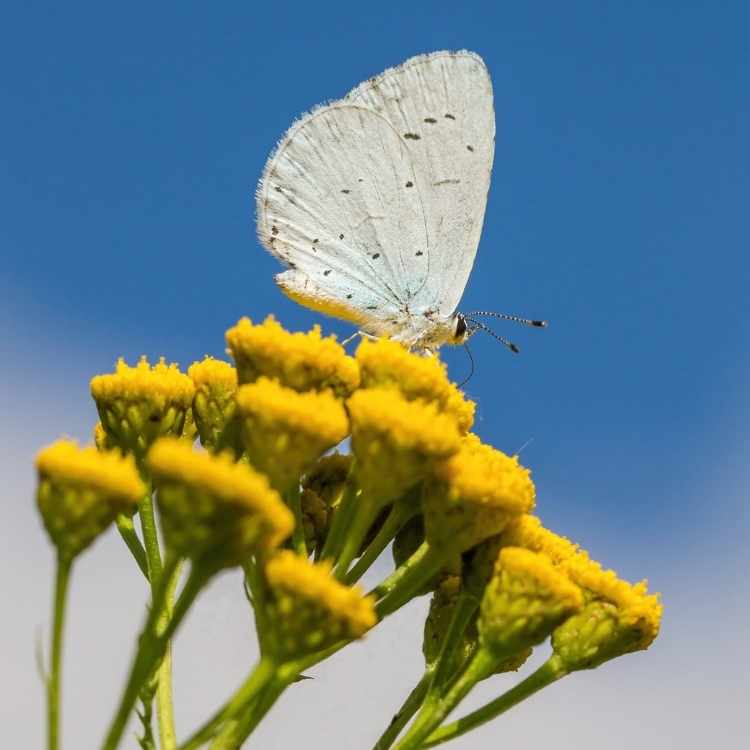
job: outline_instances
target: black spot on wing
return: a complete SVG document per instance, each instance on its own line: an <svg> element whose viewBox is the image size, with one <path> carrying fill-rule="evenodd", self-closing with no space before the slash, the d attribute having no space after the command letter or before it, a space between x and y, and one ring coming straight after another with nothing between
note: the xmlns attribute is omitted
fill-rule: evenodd
<svg viewBox="0 0 750 750"><path fill-rule="evenodd" d="M342 188L341 193L345 194L349 194L350 192L350 190L348 189L343 189Z"/></svg>
<svg viewBox="0 0 750 750"><path fill-rule="evenodd" d="M344 234L340 234L339 237L340 240L343 240L344 238Z"/></svg>
<svg viewBox="0 0 750 750"><path fill-rule="evenodd" d="M451 120L455 120L456 119L454 115L448 113L444 115L444 117Z"/></svg>
<svg viewBox="0 0 750 750"><path fill-rule="evenodd" d="M277 235L279 230L278 229L276 226L272 226L271 229L272 236L273 235Z"/></svg>
<svg viewBox="0 0 750 750"><path fill-rule="evenodd" d="M418 134L410 132L408 132L403 134L404 139L415 140L420 140L421 138L422 137Z"/></svg>
<svg viewBox="0 0 750 750"><path fill-rule="evenodd" d="M346 297L348 299L352 299L353 295L350 293L351 294L347 294Z"/></svg>
<svg viewBox="0 0 750 750"><path fill-rule="evenodd" d="M323 272L324 274L324 276L328 276L331 272L331 269L328 269Z"/></svg>
<svg viewBox="0 0 750 750"><path fill-rule="evenodd" d="M426 123L432 124L436 124L437 122L438 121L434 118L432 117L428 117L423 120Z"/></svg>
<svg viewBox="0 0 750 750"><path fill-rule="evenodd" d="M409 181L408 180L405 184L406 189L407 188L409 188L413 187L413 182Z"/></svg>
<svg viewBox="0 0 750 750"><path fill-rule="evenodd" d="M423 251L420 250L415 253L416 256L422 256L424 254Z"/></svg>
<svg viewBox="0 0 750 750"><path fill-rule="evenodd" d="M474 150L474 149L471 145L467 145L466 147L468 151L473 152Z"/></svg>
<svg viewBox="0 0 750 750"><path fill-rule="evenodd" d="M378 259L380 257L380 253L374 253L371 257L374 259Z"/></svg>

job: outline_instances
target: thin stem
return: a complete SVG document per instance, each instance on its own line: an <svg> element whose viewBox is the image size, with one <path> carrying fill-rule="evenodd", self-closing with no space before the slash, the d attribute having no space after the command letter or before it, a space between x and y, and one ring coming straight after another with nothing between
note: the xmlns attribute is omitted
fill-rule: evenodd
<svg viewBox="0 0 750 750"><path fill-rule="evenodd" d="M465 588L462 588L455 602L450 623L443 639L438 657L435 664L433 679L429 688L429 694L431 698L438 695L451 676L451 670L462 665L455 665L455 654L469 622L479 606L479 602L476 597Z"/></svg>
<svg viewBox="0 0 750 750"><path fill-rule="evenodd" d="M245 581L249 589L255 622L256 634L261 654L267 654L267 635L269 628L269 619L265 605L267 593L265 580L261 568L264 562L256 555L255 559L244 564Z"/></svg>
<svg viewBox="0 0 750 750"><path fill-rule="evenodd" d="M337 559L346 538L349 526L357 506L359 498L359 491L353 479L353 469L355 464L353 462L342 497L336 509L320 555L320 559Z"/></svg>
<svg viewBox="0 0 750 750"><path fill-rule="evenodd" d="M130 551L144 577L149 578L148 569L148 563L145 550L138 536L131 516L124 514L117 515L116 523L119 533Z"/></svg>
<svg viewBox="0 0 750 750"><path fill-rule="evenodd" d="M356 582L363 576L401 529L418 511L418 505L398 500L392 507L384 523L374 538L367 547L358 561L343 578L343 582L350 585Z"/></svg>
<svg viewBox="0 0 750 750"><path fill-rule="evenodd" d="M408 560L400 566L372 592L380 599L375 608L379 620L398 609L411 599L417 591L437 573L444 563L446 557L440 554L431 547L428 542L424 542Z"/></svg>
<svg viewBox="0 0 750 750"><path fill-rule="evenodd" d="M344 579L351 563L358 554L370 528L375 521L383 505L372 502L370 498L360 496L349 522L345 538L334 569L334 576L340 580Z"/></svg>
<svg viewBox="0 0 750 750"><path fill-rule="evenodd" d="M481 648L463 672L454 682L444 697L428 697L414 723L404 738L397 746L396 750L417 750L422 747L423 742L454 708L468 693L475 684L493 672L498 662L498 657Z"/></svg>
<svg viewBox="0 0 750 750"><path fill-rule="evenodd" d="M392 719L390 723L373 748L373 750L388 750L393 744L404 727L419 709L427 693L428 688L433 676L433 670L428 668Z"/></svg>
<svg viewBox="0 0 750 750"><path fill-rule="evenodd" d="M120 741L130 713L144 682L148 679L163 657L168 643L201 589L209 578L212 572L209 568L193 565L189 576L175 606L172 617L160 633L157 624L164 608L168 586L164 581L169 581L177 564L177 559L169 559L164 578L153 600L147 621L139 638L137 651L119 705L102 746L102 750L115 750Z"/></svg>
<svg viewBox="0 0 750 750"><path fill-rule="evenodd" d="M294 486L284 493L286 503L292 511L294 518L294 526L292 540L292 545L296 553L306 558L308 554L306 546L301 504L300 487L296 480Z"/></svg>
<svg viewBox="0 0 750 750"><path fill-rule="evenodd" d="M152 607L156 597L156 593L161 584L162 565L153 499L152 487L149 481L147 492L139 504L139 511L148 566L152 595ZM162 750L174 750L176 743L172 698L172 675L171 650L168 645L158 671L157 704L157 712L160 740L162 744ZM167 611L171 603L167 595ZM164 617L169 617L168 610Z"/></svg>
<svg viewBox="0 0 750 750"><path fill-rule="evenodd" d="M427 740L421 747L432 747L464 734L473 729L495 718L540 690L558 680L566 674L557 657L553 655L548 661L523 681L494 700L456 721L446 725L429 735Z"/></svg>
<svg viewBox="0 0 750 750"><path fill-rule="evenodd" d="M188 740L181 744L179 750L195 750L216 735L228 718L243 707L252 705L253 701L275 675L275 665L270 659L261 658L245 681L224 706L220 709L196 731L191 736Z"/></svg>
<svg viewBox="0 0 750 750"><path fill-rule="evenodd" d="M172 651L171 642L167 642L165 653L157 672L157 718L161 750L175 750L177 746L173 712L172 677ZM165 583L167 587L164 610L157 626L158 631L164 630L173 614L174 598L181 571L181 564L178 563Z"/></svg>
<svg viewBox="0 0 750 750"><path fill-rule="evenodd" d="M48 714L48 750L57 750L59 744L60 724L60 688L63 636L67 596L72 560L58 555L53 606L53 626L51 640L51 661L50 672L47 682Z"/></svg>

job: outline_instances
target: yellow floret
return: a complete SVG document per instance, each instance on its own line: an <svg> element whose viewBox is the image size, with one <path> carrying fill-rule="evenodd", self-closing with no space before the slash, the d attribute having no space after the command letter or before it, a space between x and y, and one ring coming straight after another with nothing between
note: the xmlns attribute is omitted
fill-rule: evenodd
<svg viewBox="0 0 750 750"><path fill-rule="evenodd" d="M357 477L363 490L386 500L393 500L423 478L436 460L445 458L458 450L460 439L455 420L439 411L438 406L420 400L408 401L396 390L379 388L375 389L360 389L348 400L347 405L352 423L352 447L357 460Z"/></svg>
<svg viewBox="0 0 750 750"><path fill-rule="evenodd" d="M555 627L583 605L583 597L579 588L555 568L546 556L518 547L505 547L500 552L493 577L488 584L480 608L479 628L482 645L495 653L509 656L538 643L550 634Z"/></svg>
<svg viewBox="0 0 750 750"><path fill-rule="evenodd" d="M274 633L271 637L278 655L295 656L323 648L339 640L360 637L376 623L373 597L364 595L359 586L348 587L335 580L331 574L331 566L328 562L313 563L290 551L281 551L268 562L265 569L268 583L275 600Z"/></svg>
<svg viewBox="0 0 750 750"><path fill-rule="evenodd" d="M322 338L320 327L316 325L307 333L289 333L270 315L261 325L253 325L248 318L243 318L225 334L229 349L237 365L240 383L251 383L263 376L277 379L285 386L299 391L331 389L339 396L346 396L359 386L359 371L356 361L347 355L344 349L333 336Z"/></svg>
<svg viewBox="0 0 750 750"><path fill-rule="evenodd" d="M159 491L157 496L162 514L165 535L168 544L181 554L195 559L210 555L224 565L238 564L257 548L268 549L276 547L292 532L294 522L292 514L264 476L254 471L245 464L234 463L227 454L214 455L194 449L184 441L164 437L155 443L149 452L147 462Z"/></svg>
<svg viewBox="0 0 750 750"><path fill-rule="evenodd" d="M135 367L128 366L122 358L117 361L115 373L95 376L90 383L91 393L95 400L102 425L111 443L134 454L140 460L157 437L164 435L182 436L195 389L192 380L180 371L176 364L167 365L163 359L151 367L143 356Z"/></svg>
<svg viewBox="0 0 750 750"><path fill-rule="evenodd" d="M237 406L242 425L244 443L252 464L270 477L275 487L283 490L299 481L300 476L323 453L343 440L349 434L349 422L343 404L328 391L300 393L281 385L276 381L264 377L251 384L240 386L236 398Z"/></svg>
<svg viewBox="0 0 750 750"><path fill-rule="evenodd" d="M657 594L649 594L646 580L633 584L621 579L613 570L606 570L597 562L588 557L587 553L581 552L564 562L563 566L568 576L594 599L610 602L617 608L621 626L637 630L640 635L632 650L646 649L658 635L663 607Z"/></svg>
<svg viewBox="0 0 750 750"><path fill-rule="evenodd" d="M235 404L234 395L237 389L237 372L229 363L207 357L200 362L192 363L187 372L196 387L192 411L202 446L211 449L216 449L235 413Z"/></svg>
<svg viewBox="0 0 750 750"><path fill-rule="evenodd" d="M80 448L74 441L60 440L39 452L36 463L39 479L37 501L48 532L61 553L71 558L81 551L121 513L132 513L146 492L132 457L124 457L117 452L100 451L93 447Z"/></svg>
<svg viewBox="0 0 750 750"><path fill-rule="evenodd" d="M517 515L532 510L535 500L535 489L528 470L520 465L516 457L510 457L487 445L482 444L476 436L470 435L463 439L458 452L435 465L434 472L425 485L423 504L427 540L434 546L449 547L458 552L462 552L499 533Z"/></svg>
<svg viewBox="0 0 750 750"><path fill-rule="evenodd" d="M572 557L578 552L579 546L568 539L555 533L544 527L538 517L528 514L523 514L514 519L502 533L501 545L522 547L546 555L553 564L559 564Z"/></svg>
<svg viewBox="0 0 750 750"><path fill-rule="evenodd" d="M188 369L188 375L192 380L196 388L203 386L207 386L213 388L221 388L228 391L232 391L236 390L238 384L237 371L232 365L225 361L217 360L207 355L202 361L193 363Z"/></svg>
<svg viewBox="0 0 750 750"><path fill-rule="evenodd" d="M436 357L423 357L412 353L400 343L389 339L379 339L374 341L364 338L358 348L355 355L360 367L362 387L369 388L396 388L408 400L420 399L437 403L441 410L453 416L461 432L466 433L472 426L475 407L474 403L466 400L456 386L449 381L445 365Z"/></svg>

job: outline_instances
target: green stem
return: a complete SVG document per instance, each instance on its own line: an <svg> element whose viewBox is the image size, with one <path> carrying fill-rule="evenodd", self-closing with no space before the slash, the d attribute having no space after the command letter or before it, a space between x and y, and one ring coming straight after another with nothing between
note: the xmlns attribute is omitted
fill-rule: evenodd
<svg viewBox="0 0 750 750"><path fill-rule="evenodd" d="M523 681L496 699L456 721L446 725L429 735L427 740L421 747L432 747L457 737L495 718L540 690L564 676L566 672L559 661L558 657L553 655L548 661Z"/></svg>
<svg viewBox="0 0 750 750"><path fill-rule="evenodd" d="M356 509L359 498L359 491L353 479L353 474L351 469L343 494L335 512L320 555L320 559L337 559L348 533L349 526ZM353 461L352 470L354 465Z"/></svg>
<svg viewBox="0 0 750 750"><path fill-rule="evenodd" d="M131 516L125 514L121 514L117 516L116 522L118 530L121 536L131 553L143 575L148 579L148 563L145 550L138 536Z"/></svg>
<svg viewBox="0 0 750 750"><path fill-rule="evenodd" d="M162 566L151 483L149 483L147 492L139 504L139 510L152 594L152 607L161 584ZM157 712L160 740L162 744L162 750L174 750L176 743L172 699L172 675L171 650L168 645L158 671ZM170 602L167 596L168 609ZM168 610L165 617L170 616Z"/></svg>
<svg viewBox="0 0 750 750"><path fill-rule="evenodd" d="M413 597L416 592L436 574L445 562L445 556L438 553L425 541L408 560L400 566L371 593L375 594L379 599L376 605L376 615L381 619L401 607Z"/></svg>
<svg viewBox="0 0 750 750"><path fill-rule="evenodd" d="M168 643L201 589L210 577L212 571L207 568L194 565L174 608L173 614L163 631L159 631L158 624L165 605L168 583L172 576L177 565L177 559L169 559L164 578L152 602L147 621L139 638L137 651L119 705L102 746L102 750L115 750L120 741L130 713L143 684L151 675L164 655Z"/></svg>
<svg viewBox="0 0 750 750"><path fill-rule="evenodd" d="M172 649L170 641L166 647L165 653L157 672L157 720L159 732L161 750L176 750L177 745L173 712L172 677ZM174 598L181 571L181 566L178 562L169 578L165 583L167 587L164 611L157 625L159 631L165 629L173 615Z"/></svg>
<svg viewBox="0 0 750 750"><path fill-rule="evenodd" d="M47 682L48 714L48 750L57 750L59 744L60 722L60 686L63 636L67 596L70 574L73 560L58 555L53 608L53 626L51 640L51 663L50 672Z"/></svg>
<svg viewBox="0 0 750 750"><path fill-rule="evenodd" d="M392 507L383 525L357 562L343 577L343 582L350 585L356 582L363 576L401 529L418 511L417 505L401 501L397 501Z"/></svg>
<svg viewBox="0 0 750 750"><path fill-rule="evenodd" d="M428 668L392 719L389 725L377 742L372 750L388 750L395 741L403 728L419 709L427 693L428 688L433 676L433 670Z"/></svg>
<svg viewBox="0 0 750 750"><path fill-rule="evenodd" d="M294 527L292 539L292 545L295 552L303 557L307 558L308 554L306 546L301 503L300 489L299 485L296 481L294 486L285 492L284 496L286 503L292 511L294 518Z"/></svg>
<svg viewBox="0 0 750 750"><path fill-rule="evenodd" d="M246 582L250 592L255 621L256 634L261 654L265 654L268 648L266 643L269 621L265 605L266 599L266 584L260 568L264 562L256 556L254 560L248 562L243 565Z"/></svg>
<svg viewBox="0 0 750 750"><path fill-rule="evenodd" d="M368 497L360 496L346 530L346 535L341 550L336 559L336 564L333 572L335 577L340 580L344 579L351 563L358 554L370 528L376 519L383 506L372 502Z"/></svg>
<svg viewBox="0 0 750 750"><path fill-rule="evenodd" d="M275 664L267 658L261 658L249 676L227 703L199 728L187 741L180 745L179 750L195 750L214 737L229 717L246 706L250 706L258 695L268 684L275 674Z"/></svg>
<svg viewBox="0 0 750 750"><path fill-rule="evenodd" d="M455 658L457 648L462 639L467 626L479 605L477 598L465 588L462 588L455 602L450 623L444 637L436 663L432 681L429 687L429 694L431 698L438 696L444 686L452 676L451 671L460 668L462 664L456 665Z"/></svg>
<svg viewBox="0 0 750 750"><path fill-rule="evenodd" d="M414 723L402 741L397 745L396 750L419 750L425 740L453 709L468 693L475 684L493 672L498 663L499 659L488 651L480 648L464 671L454 682L443 698L438 696L428 697Z"/></svg>

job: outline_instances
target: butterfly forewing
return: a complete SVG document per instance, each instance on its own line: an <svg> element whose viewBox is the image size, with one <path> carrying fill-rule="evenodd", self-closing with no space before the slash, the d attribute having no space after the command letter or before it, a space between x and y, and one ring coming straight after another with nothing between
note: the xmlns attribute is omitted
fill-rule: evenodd
<svg viewBox="0 0 750 750"><path fill-rule="evenodd" d="M383 116L367 108L344 102L337 102L311 112L293 126L268 163L258 192L258 224L261 243L294 271L280 275L279 283L298 297L325 295L328 301L353 308L351 319L372 318L382 322L395 318L425 282L427 273L427 230L419 192L411 188L417 179L406 142ZM371 327L381 332L381 324Z"/></svg>
<svg viewBox="0 0 750 750"><path fill-rule="evenodd" d="M416 176L415 187L419 190L424 207L428 236L429 272L415 300L415 306L425 309L437 309L442 315L450 315L458 305L473 265L481 233L494 153L495 122L491 81L485 65L477 54L465 52L438 52L413 58L360 85L346 97L346 101L366 106L386 117L408 145Z"/></svg>

